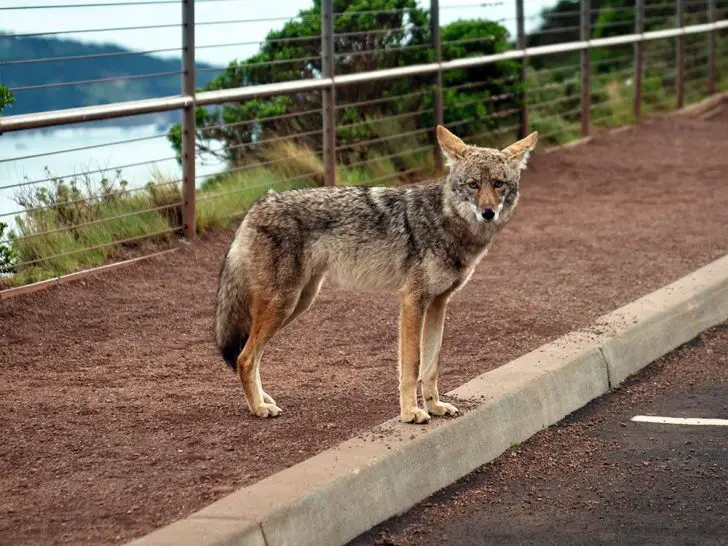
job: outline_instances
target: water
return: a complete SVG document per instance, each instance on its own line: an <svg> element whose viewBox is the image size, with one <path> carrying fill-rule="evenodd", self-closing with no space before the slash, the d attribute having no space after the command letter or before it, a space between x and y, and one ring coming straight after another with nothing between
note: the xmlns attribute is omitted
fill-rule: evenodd
<svg viewBox="0 0 728 546"><path fill-rule="evenodd" d="M72 128L60 128L50 131L26 131L0 135L0 187L24 182L49 178L47 168L53 177L69 178L86 172L103 170L107 172L90 175L97 181L104 175L112 177L117 167L122 167L121 177L129 182L129 188L138 188L155 179L155 169L168 180L181 179L181 169L176 160L174 151L166 138L167 128L151 124L127 128L114 127ZM8 214L21 210L12 198L22 192L39 185L0 189L0 220L8 223L13 217ZM208 176L224 169L224 164L206 156L203 161L198 159L197 164L198 186ZM125 143L87 149L78 149L129 140ZM145 163L137 166L127 165Z"/></svg>

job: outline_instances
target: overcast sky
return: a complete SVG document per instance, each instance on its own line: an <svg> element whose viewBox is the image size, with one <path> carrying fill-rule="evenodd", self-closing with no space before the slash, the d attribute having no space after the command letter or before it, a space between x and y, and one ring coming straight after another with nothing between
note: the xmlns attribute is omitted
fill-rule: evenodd
<svg viewBox="0 0 728 546"><path fill-rule="evenodd" d="M14 9L0 9L0 31L11 33L65 32L75 30L164 25L179 25L181 21L181 3L154 5L90 7L93 3L113 3L121 0L0 0L0 7L84 5L80 8ZM279 28L285 24L285 19L312 5L311 0L229 0L211 1L207 0L196 3L196 23L216 21L235 21L259 19L253 22L232 22L228 24L212 25L201 24L196 28L197 60L225 66L233 58L244 58L256 52L257 45L218 47L203 47L224 44L260 41L272 29ZM96 43L115 43L135 50L178 49L182 45L179 27L62 34L58 36ZM483 7L481 2L470 0L441 0L441 23L446 24L460 18L510 19L502 22L510 31L514 32L515 0L503 0L501 5ZM526 0L526 15L537 15L544 6L552 5L554 0ZM179 51L159 53L160 56L179 57ZM275 21L259 20L281 18ZM537 21L529 21L531 27ZM129 2L144 0L123 0Z"/></svg>

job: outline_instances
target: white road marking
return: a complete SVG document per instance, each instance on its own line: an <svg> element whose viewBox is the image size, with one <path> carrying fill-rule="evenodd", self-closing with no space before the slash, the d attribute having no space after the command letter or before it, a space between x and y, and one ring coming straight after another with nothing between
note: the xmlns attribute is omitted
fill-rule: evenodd
<svg viewBox="0 0 728 546"><path fill-rule="evenodd" d="M632 418L631 420L637 422L643 422L667 424L698 425L728 426L728 419L695 418L679 418L669 417L649 416L639 415Z"/></svg>

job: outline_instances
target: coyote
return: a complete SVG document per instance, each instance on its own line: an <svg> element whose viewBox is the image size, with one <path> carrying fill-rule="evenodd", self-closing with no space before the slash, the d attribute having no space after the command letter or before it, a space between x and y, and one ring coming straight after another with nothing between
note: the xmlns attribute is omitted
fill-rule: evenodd
<svg viewBox="0 0 728 546"><path fill-rule="evenodd" d="M536 131L502 150L470 146L440 125L435 132L450 172L440 182L404 187L320 187L265 193L247 211L228 250L220 271L215 322L217 343L225 361L238 373L250 411L258 417L277 417L282 410L262 388L259 369L264 349L276 333L310 308L327 274L342 286L364 290L398 292L401 304L399 334L399 382L401 421L409 423L427 423L431 416L458 415L458 408L439 399L437 382L446 306L454 292L464 286L487 251L496 233L511 219L518 202L520 176L537 141ZM417 383L421 381L425 410L417 406Z"/></svg>

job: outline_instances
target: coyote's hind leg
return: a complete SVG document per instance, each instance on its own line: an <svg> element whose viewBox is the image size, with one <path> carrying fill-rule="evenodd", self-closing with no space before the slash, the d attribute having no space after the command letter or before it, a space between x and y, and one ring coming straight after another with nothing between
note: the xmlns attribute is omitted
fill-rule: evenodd
<svg viewBox="0 0 728 546"><path fill-rule="evenodd" d="M275 417L281 414L282 410L276 405L274 400L263 391L259 371L261 359L266 345L281 328L287 314L286 309L291 307L269 300L258 300L251 306L252 316L251 333L242 352L238 358L237 367L250 411L258 417Z"/></svg>

